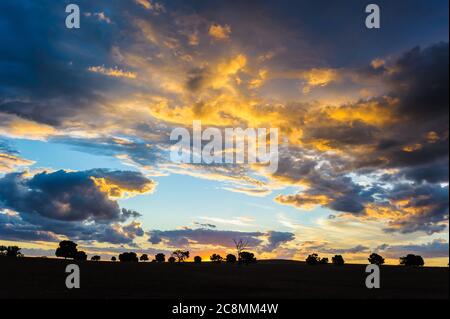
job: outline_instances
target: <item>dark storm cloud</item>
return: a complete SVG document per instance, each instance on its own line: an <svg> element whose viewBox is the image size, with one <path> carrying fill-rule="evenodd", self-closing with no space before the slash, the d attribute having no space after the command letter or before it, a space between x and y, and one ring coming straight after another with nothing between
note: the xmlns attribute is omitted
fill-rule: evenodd
<svg viewBox="0 0 450 319"><path fill-rule="evenodd" d="M424 49L417 47L406 53L397 61L396 66L399 69L391 75L390 80L395 87L396 93L401 97L401 104L399 112L420 122L427 122L429 119L435 121L440 118L442 122L448 120L449 108L449 75L448 71L449 65L449 43L440 43Z"/></svg>
<svg viewBox="0 0 450 319"><path fill-rule="evenodd" d="M20 212L36 214L49 218L64 221L77 221L86 220L91 218L97 221L106 221L118 219L120 215L120 210L117 203L108 199L107 195L99 190L87 172L71 172L59 171L52 173L41 173L34 176L30 179L26 178L23 174L19 173L8 174L0 180L0 199L5 207Z"/></svg>
<svg viewBox="0 0 450 319"><path fill-rule="evenodd" d="M143 232L138 224L131 224L124 227L114 223L124 222L131 217L134 218L140 216L137 212L120 209L117 202L110 199L107 195L116 195L120 188L128 191L145 192L153 182L145 178L140 172L111 171L98 169L84 172L73 172L59 171L51 173L43 172L30 177L22 173L14 173L5 175L0 181L0 207L18 212L22 220L43 230L66 236L73 239L84 240L96 240L101 242L120 243L130 243L137 236L142 236ZM112 192L110 188L105 190L95 184L94 178L102 178L114 187Z"/></svg>
<svg viewBox="0 0 450 319"><path fill-rule="evenodd" d="M401 170L398 174L389 177L388 180L393 181L399 178L403 178L414 181L420 183L424 182L433 183L444 183L448 182L449 178L449 164L448 160L444 160L438 162L412 167L405 168Z"/></svg>
<svg viewBox="0 0 450 319"><path fill-rule="evenodd" d="M83 37L78 37L65 28L64 24L65 6L63 2L42 1L38 3L31 1L22 1L12 2L2 1L0 15L0 37L5 44L0 50L0 97L0 111L16 115L42 123L57 125L64 119L72 116L98 99L92 88L98 86L92 77L86 74L83 61L86 57L86 51L75 50L74 45L83 43ZM100 56L105 53L97 52ZM86 49L88 44L84 42Z"/></svg>
<svg viewBox="0 0 450 319"><path fill-rule="evenodd" d="M120 80L87 72L88 67L100 65L121 67L120 63L112 60L111 50L122 33L123 23L106 24L96 19L86 17L85 13L100 9L112 14L122 15L126 7L136 6L134 2L126 4L122 2L105 2L98 4L83 0L77 2L80 6L82 13L82 28L70 31L65 25L65 7L69 2L44 0L38 2L22 0L20 1L1 1L0 6L0 38L4 44L0 49L0 112L6 113L53 126L61 126L64 121L79 114L87 113L105 106L104 92L114 92L120 84ZM126 40L122 39L121 43L125 44ZM117 23L123 20L117 18Z"/></svg>
<svg viewBox="0 0 450 319"><path fill-rule="evenodd" d="M369 100L363 100L333 108L327 108L313 121L304 124L304 142L313 144L319 141L336 150L354 156L347 163L347 170L367 172L368 169L374 170L385 168L405 169L403 176L430 182L438 180L449 181L443 166L448 162L449 110L449 77L448 73L449 49L448 43L439 43L423 49L417 47L406 52L393 61L382 67L384 71L371 75L375 79L387 87L389 93L382 97L374 97ZM350 120L338 120L328 115L334 111L347 114ZM426 166L439 165L443 175L438 179L435 169L425 169ZM352 120L352 114L359 114L367 119L363 121L357 118ZM366 105L372 105L376 110L372 111ZM373 112L377 115L366 114L368 112ZM418 171L414 172L416 166Z"/></svg>
<svg viewBox="0 0 450 319"><path fill-rule="evenodd" d="M430 179L426 175L423 166L430 165L434 163L441 164L448 161L449 109L449 75L448 71L449 65L449 43L440 43L423 49L417 47L405 53L391 66L388 74L381 77L391 88L390 98L398 99L398 103L389 109L397 120L393 125L384 127L383 132L378 135L378 140L375 151L367 154L373 158L382 158L387 159L380 166L387 167L406 168L405 175L422 179L427 181L436 180L435 171L429 169ZM358 166L362 167L364 161L368 162L367 157L362 157ZM409 146L421 145L412 151L405 151ZM417 173L413 172L415 166L420 166ZM445 178L445 173L441 178Z"/></svg>
<svg viewBox="0 0 450 319"><path fill-rule="evenodd" d="M305 131L304 139L307 143L311 136L314 140L319 139L330 141L330 146L337 148L351 147L359 145L365 145L373 143L376 139L376 133L380 130L375 127L364 123L360 121L355 121L349 124L337 123L333 126L317 127L312 127Z"/></svg>
<svg viewBox="0 0 450 319"><path fill-rule="evenodd" d="M307 189L297 195L278 196L277 201L303 208L314 205L321 205L340 212L346 212L364 216L368 205L388 208L393 215L385 231L407 233L422 231L430 234L447 229L448 219L448 187L442 187L441 183L448 183L449 126L448 71L448 43L440 43L424 49L413 48L369 76L389 86L389 98L379 97L366 101L340 106L338 110L349 114L367 111L367 103L374 106L378 115L389 114L385 121L371 123L374 119L369 116L365 122L357 120L339 121L329 117L327 112L335 110L331 108L326 109L319 120L307 122L304 129L304 141L313 145L319 141L344 154L340 159L318 152L312 155L315 160L308 159L312 156L304 152L295 159L281 159L276 177L308 185ZM380 169L396 169L364 186L348 176L350 174L369 177ZM405 207L398 204L403 201L409 201Z"/></svg>

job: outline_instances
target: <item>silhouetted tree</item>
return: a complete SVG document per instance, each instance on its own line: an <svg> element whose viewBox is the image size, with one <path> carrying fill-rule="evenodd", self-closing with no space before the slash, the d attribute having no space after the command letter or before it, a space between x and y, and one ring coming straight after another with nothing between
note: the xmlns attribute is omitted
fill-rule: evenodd
<svg viewBox="0 0 450 319"><path fill-rule="evenodd" d="M143 254L140 258L140 260L144 262L149 260L148 255L147 254Z"/></svg>
<svg viewBox="0 0 450 319"><path fill-rule="evenodd" d="M223 261L223 257L221 257L221 256L217 254L212 254L214 255L210 256L210 260L213 262L217 263L221 263Z"/></svg>
<svg viewBox="0 0 450 319"><path fill-rule="evenodd" d="M327 258L321 258L319 263L323 265L325 265L329 263L329 259Z"/></svg>
<svg viewBox="0 0 450 319"><path fill-rule="evenodd" d="M257 260L253 253L243 251L245 252L241 252L239 261L244 264L251 264L256 263Z"/></svg>
<svg viewBox="0 0 450 319"><path fill-rule="evenodd" d="M114 255L111 259L112 262L116 262L117 260L117 259Z"/></svg>
<svg viewBox="0 0 450 319"><path fill-rule="evenodd" d="M239 261L241 260L241 256L242 252L247 249L248 243L248 241L245 241L241 239L239 240L233 240L236 248L237 254Z"/></svg>
<svg viewBox="0 0 450 319"><path fill-rule="evenodd" d="M237 260L236 256L232 254L228 254L226 257L226 262L229 263L236 263L237 261Z"/></svg>
<svg viewBox="0 0 450 319"><path fill-rule="evenodd" d="M375 253L372 253L369 257L368 259L371 264L374 264L379 266L384 264L385 263L385 259L381 256Z"/></svg>
<svg viewBox="0 0 450 319"><path fill-rule="evenodd" d="M15 258L19 257L23 257L23 254L19 251L21 251L21 248L17 246L7 246L9 247L4 246L0 246L0 256L12 257Z"/></svg>
<svg viewBox="0 0 450 319"><path fill-rule="evenodd" d="M171 263L175 263L176 261L175 257L169 257L168 262Z"/></svg>
<svg viewBox="0 0 450 319"><path fill-rule="evenodd" d="M91 261L100 261L101 260L101 256L96 255L91 257Z"/></svg>
<svg viewBox="0 0 450 319"><path fill-rule="evenodd" d="M336 256L332 257L332 263L337 266L341 266L345 264L344 258L340 255L334 255Z"/></svg>
<svg viewBox="0 0 450 319"><path fill-rule="evenodd" d="M165 261L165 255L161 253L160 253L156 255L155 256L155 261L159 263L164 263Z"/></svg>
<svg viewBox="0 0 450 319"><path fill-rule="evenodd" d="M401 257L400 260L400 264L406 266L419 267L423 267L425 264L424 260L421 256L417 255L409 254L405 257Z"/></svg>
<svg viewBox="0 0 450 319"><path fill-rule="evenodd" d="M306 263L309 265L315 265L319 264L320 260L319 256L317 256L319 255L315 253L310 255L309 255L306 260Z"/></svg>
<svg viewBox="0 0 450 319"><path fill-rule="evenodd" d="M81 261L86 261L88 257L86 253L83 251L77 251L76 256L75 254L74 260Z"/></svg>
<svg viewBox="0 0 450 319"><path fill-rule="evenodd" d="M136 253L132 252L125 252L119 255L119 261L124 262L139 262L139 260Z"/></svg>
<svg viewBox="0 0 450 319"><path fill-rule="evenodd" d="M77 244L71 241L70 241L64 240L66 241L60 241L59 246L56 250L55 254L57 257L61 257L67 259L67 258L71 259L75 259L77 255L78 250L77 249Z"/></svg>
<svg viewBox="0 0 450 319"><path fill-rule="evenodd" d="M199 256L195 256L194 258L194 262L197 263L202 263L202 258Z"/></svg>
<svg viewBox="0 0 450 319"><path fill-rule="evenodd" d="M174 257L177 259L178 263L182 263L183 262L187 259L189 259L190 254L189 251L177 250L173 252L172 255Z"/></svg>

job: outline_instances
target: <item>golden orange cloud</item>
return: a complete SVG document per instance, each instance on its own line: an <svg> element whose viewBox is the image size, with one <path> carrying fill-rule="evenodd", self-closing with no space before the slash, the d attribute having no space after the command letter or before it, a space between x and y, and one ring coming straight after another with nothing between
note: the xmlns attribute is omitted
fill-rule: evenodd
<svg viewBox="0 0 450 319"><path fill-rule="evenodd" d="M231 32L231 27L228 25L224 25L214 24L210 26L209 31L209 35L215 39L218 40L226 40L230 38Z"/></svg>
<svg viewBox="0 0 450 319"><path fill-rule="evenodd" d="M149 180L147 183L143 184L138 188L126 185L125 183L120 183L107 178L90 177L94 183L97 188L103 193L107 194L110 199L120 199L133 197L138 195L149 194L153 192L156 187L156 182Z"/></svg>
<svg viewBox="0 0 450 319"><path fill-rule="evenodd" d="M23 159L14 155L4 153L0 153L0 173L10 172L13 171L19 167L28 166L32 165L36 162L24 159Z"/></svg>

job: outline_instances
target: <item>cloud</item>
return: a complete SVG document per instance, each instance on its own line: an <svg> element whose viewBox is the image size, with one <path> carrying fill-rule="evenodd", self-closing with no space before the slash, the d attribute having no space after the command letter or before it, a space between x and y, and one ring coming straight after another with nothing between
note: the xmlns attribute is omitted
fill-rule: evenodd
<svg viewBox="0 0 450 319"><path fill-rule="evenodd" d="M227 218L213 217L203 216L198 218L200 218L200 219L218 224L226 225L243 226L251 226L254 221L254 219L253 218L245 217L237 217Z"/></svg>
<svg viewBox="0 0 450 319"><path fill-rule="evenodd" d="M174 124L190 127L194 118L212 126L278 127L288 145L275 175L267 176L253 167L169 167L164 173L179 173L235 185L225 185L228 190L260 196L278 185L300 187L294 194L281 194L276 201L303 209L310 209L317 205L339 212L351 213L367 223L370 218L380 221L380 229L398 233L445 231L448 220L445 191L441 185L448 183L448 43L440 43L424 48L412 48L398 56L388 55L392 38L379 39L376 50L361 49L373 43L367 36L357 43L351 42L357 35L326 28L329 32L321 32L317 21L310 21L310 28L297 24L305 19L285 19L295 14L307 17L323 9L313 4L306 10L291 10L304 5L225 3L220 5L221 17L229 24L215 24L216 18L205 6L196 4L196 12L167 3L171 15L155 14L164 7L153 1L109 2L104 11L115 23L99 25L97 19L87 19L75 37L68 37L64 29L54 30L53 26L63 21L65 12L56 9L51 0L42 0L37 4L30 1L0 4L0 36L7 44L0 52L0 135L8 137L58 141L71 145L79 150L112 156L143 170L165 169L167 136ZM79 213L81 220L72 221L81 225L63 232L81 236L87 220L122 215L114 200L152 191L154 184L128 185L123 179L100 173L88 177L78 176L88 187L89 196L98 196L105 212ZM57 208L50 199L46 204L39 202L34 188L28 189L32 176L5 177L24 194L35 194L31 199L42 214L46 205L59 214L49 216L45 223L56 229L53 217L66 218L62 193L55 192ZM0 165L9 172L23 163L18 154L1 151ZM348 22L349 4L338 7L343 12L327 22L330 26ZM84 3L85 12L99 12L93 3ZM407 12L395 23L409 23ZM134 76L139 76L139 81L117 81ZM110 228L113 237L129 240ZM47 23L38 23L36 16L43 17ZM361 89L371 93L361 98ZM301 84L308 95L298 92ZM102 231L97 224L90 232ZM208 36L217 41L200 41ZM274 10L280 15L263 14ZM316 43L328 43L324 48ZM356 45L359 55L353 55ZM14 194L9 194L10 205Z"/></svg>
<svg viewBox="0 0 450 319"><path fill-rule="evenodd" d="M258 232L248 232L230 231L207 229L202 228L196 229L184 228L184 229L164 231L157 230L153 230L148 233L149 237L149 242L155 245L158 244L163 243L167 246L176 247L187 247L192 244L201 245L209 245L230 248L234 247L234 240L242 239L248 242L249 247L256 247L264 241L260 237L264 236L264 233Z"/></svg>
<svg viewBox="0 0 450 319"><path fill-rule="evenodd" d="M136 3L140 5L145 9L157 12L164 12L165 10L163 4L156 2L155 3L149 0L135 0Z"/></svg>
<svg viewBox="0 0 450 319"><path fill-rule="evenodd" d="M15 170L20 167L33 165L36 162L24 159L23 159L15 155L3 153L0 152L0 173L5 173L11 172Z"/></svg>
<svg viewBox="0 0 450 319"><path fill-rule="evenodd" d="M212 24L209 29L209 35L215 39L218 40L226 40L230 38L231 32L231 27L228 25L226 25Z"/></svg>
<svg viewBox="0 0 450 319"><path fill-rule="evenodd" d="M99 73L107 76L121 78L135 79L137 78L137 74L132 72L126 71L124 71L116 67L114 68L106 68L103 66L92 66L88 68L88 71L95 73Z"/></svg>
<svg viewBox="0 0 450 319"><path fill-rule="evenodd" d="M294 233L273 231L263 232L247 232L212 229L203 227L197 229L185 228L177 230L165 231L155 230L148 232L149 238L149 242L155 245L162 244L166 247L193 249L207 249L208 245L224 249L235 249L235 240L242 240L247 243L248 249L253 249L262 253L271 253L278 249L285 244L295 240Z"/></svg>
<svg viewBox="0 0 450 319"><path fill-rule="evenodd" d="M311 252L326 254L341 254L339 255L348 254L353 254L368 253L370 252L370 248L366 246L362 245L358 245L353 247L347 248L336 248L330 247L330 243L319 243L321 244L313 243L307 243L307 249Z"/></svg>
<svg viewBox="0 0 450 319"><path fill-rule="evenodd" d="M53 135L56 134L56 130L52 127L48 125L35 122L30 120L24 119L18 116L9 114L2 114L0 111L0 136L4 136L12 138L24 138L32 140L44 140ZM7 109L7 105L3 105L3 106ZM1 99L0 102L1 105Z"/></svg>
<svg viewBox="0 0 450 319"><path fill-rule="evenodd" d="M267 252L271 252L277 249L282 245L291 241L295 240L295 234L287 232L270 231L269 233L268 231L268 244L262 248L262 251Z"/></svg>
<svg viewBox="0 0 450 319"><path fill-rule="evenodd" d="M306 81L306 85L303 89L303 93L309 93L312 88L317 87L322 87L326 86L330 83L338 80L339 76L337 71L332 69L317 69L315 68L301 74L300 77Z"/></svg>
<svg viewBox="0 0 450 319"><path fill-rule="evenodd" d="M425 258L448 258L449 254L449 245L447 241L441 240L435 240L429 243L421 244L397 245L380 245L377 250L380 253L384 256L388 258L399 258L408 254L413 254L420 255Z"/></svg>
<svg viewBox="0 0 450 319"><path fill-rule="evenodd" d="M194 226L195 225L201 228L208 228L213 229L217 228L217 226L213 224L204 223L194 222Z"/></svg>
<svg viewBox="0 0 450 319"><path fill-rule="evenodd" d="M302 193L294 195L281 195L276 197L275 201L281 204L289 204L305 210L310 210L314 208L319 205L320 206L324 206L328 204L330 200L326 195L320 195L300 194Z"/></svg>
<svg viewBox="0 0 450 319"><path fill-rule="evenodd" d="M10 144L5 140L0 139L0 173L7 173L12 172L21 167L33 165L35 162L20 157L18 153L8 145Z"/></svg>
<svg viewBox="0 0 450 319"><path fill-rule="evenodd" d="M144 177L141 173L135 172L111 171L98 169L89 171L75 172L60 171L39 173L35 175L29 175L25 173L10 173L0 179L0 207L17 212L25 223L32 225L43 231L66 236L73 239L115 243L131 243L136 236L143 236L143 231L136 222L122 227L119 223L140 216L137 212L126 210L121 210L117 202L110 199L110 194L117 196L125 192L136 194L146 193L150 188L154 187L154 182ZM109 181L113 186L107 189L100 187L94 182L93 177Z"/></svg>
<svg viewBox="0 0 450 319"><path fill-rule="evenodd" d="M133 239L137 237L141 237L145 235L143 228L142 229L142 224L135 221L134 221L129 224L122 227L123 232L127 235L127 237L131 238Z"/></svg>
<svg viewBox="0 0 450 319"><path fill-rule="evenodd" d="M240 187L233 187L235 188L229 187L222 188L231 192L244 194L249 196L260 197L264 197L270 194L272 190L268 189L246 188Z"/></svg>
<svg viewBox="0 0 450 319"><path fill-rule="evenodd" d="M275 201L281 204L292 205L302 209L310 210L319 205L329 208L336 211L358 214L363 214L365 205L374 201L374 196L382 190L371 187L365 187L357 183L349 176L333 172L335 167L325 164L319 166L314 162L307 159L297 159L285 157L280 163L278 172L272 177L288 182L301 185L307 189L294 195L280 195L275 198Z"/></svg>
<svg viewBox="0 0 450 319"><path fill-rule="evenodd" d="M43 231L37 226L24 222L18 215L14 214L10 214L3 212L0 208L0 232L2 240L21 241L40 241L53 242L58 241L59 238L53 233L49 231Z"/></svg>
<svg viewBox="0 0 450 319"><path fill-rule="evenodd" d="M103 12L96 12L92 13L90 12L86 12L84 15L87 17L94 17L98 19L99 21L104 22L108 24L111 24L112 22L110 18Z"/></svg>
<svg viewBox="0 0 450 319"><path fill-rule="evenodd" d="M448 186L443 187L439 185L429 184L415 185L417 186L403 185L398 185L390 192L388 197L390 204L386 209L391 210L392 219L385 231L389 232L398 231L405 233L423 231L429 234L442 231L448 228L449 208L449 190Z"/></svg>

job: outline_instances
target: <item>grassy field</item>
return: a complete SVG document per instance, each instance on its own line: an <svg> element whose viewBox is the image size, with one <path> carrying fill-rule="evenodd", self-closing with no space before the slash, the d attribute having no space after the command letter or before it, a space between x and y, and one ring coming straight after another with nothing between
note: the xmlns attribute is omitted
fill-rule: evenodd
<svg viewBox="0 0 450 319"><path fill-rule="evenodd" d="M0 272L2 276L0 283L0 298L146 298L177 299L212 298L216 299L229 298L249 298L253 299L266 298L274 299L361 298L365 299L382 298L449 298L449 273L447 268L434 268L410 269L398 266L382 266L381 271L381 289L371 291L365 287L365 265L349 265L337 267L331 265L309 266L301 262L281 261L264 261L251 266L206 263L202 264L187 263L183 265L146 263L130 264L103 262L78 262L81 270L81 289L68 290L65 286L65 265L74 262L52 259L23 258L19 259L0 258Z"/></svg>

